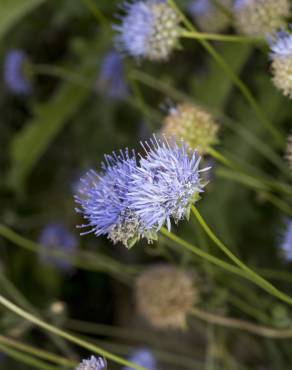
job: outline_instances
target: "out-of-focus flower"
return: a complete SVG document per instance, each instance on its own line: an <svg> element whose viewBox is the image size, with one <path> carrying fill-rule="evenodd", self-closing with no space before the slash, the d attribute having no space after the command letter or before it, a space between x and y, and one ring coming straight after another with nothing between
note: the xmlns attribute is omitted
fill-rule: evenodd
<svg viewBox="0 0 292 370"><path fill-rule="evenodd" d="M281 250L283 251L285 259L288 261L292 261L292 219L288 219L286 223L286 229L284 233L282 242L281 246Z"/></svg>
<svg viewBox="0 0 292 370"><path fill-rule="evenodd" d="M102 62L99 76L97 81L96 86L98 90L103 92L109 97L115 99L121 99L128 95L128 87L126 83L125 78L123 63L121 57L116 51L112 51L107 53Z"/></svg>
<svg viewBox="0 0 292 370"><path fill-rule="evenodd" d="M181 270L174 266L165 264L149 266L136 280L135 293L138 311L156 328L183 328L186 323L186 317L192 308L197 296L197 291L193 285L192 277L185 271Z"/></svg>
<svg viewBox="0 0 292 370"><path fill-rule="evenodd" d="M165 118L162 131L166 137L174 137L178 140L183 139L187 147L197 151L202 155L207 153L209 148L213 146L217 141L218 126L215 122L211 114L201 108L188 103L183 103L174 108L171 109L169 115Z"/></svg>
<svg viewBox="0 0 292 370"><path fill-rule="evenodd" d="M171 227L171 217L177 224L180 219L189 217L190 207L199 197L199 193L203 191L203 185L200 178L200 172L204 170L199 170L200 157L193 151L188 149L183 141L178 145L174 139L170 145L166 139L156 139L155 137L144 144L144 148L146 152L146 157L140 159L140 165L133 174L128 196L130 207L139 217L145 225L147 229L154 229L158 230L166 223L169 231Z"/></svg>
<svg viewBox="0 0 292 370"><path fill-rule="evenodd" d="M129 360L134 363L145 368L149 370L156 370L157 366L156 360L152 352L146 348L142 348L138 350L137 350L130 356ZM128 367L124 367L123 370L131 370L134 368Z"/></svg>
<svg viewBox="0 0 292 370"><path fill-rule="evenodd" d="M288 0L235 0L234 11L236 28L242 33L253 36L264 36L271 33L280 28L285 26L285 19L290 16L290 4Z"/></svg>
<svg viewBox="0 0 292 370"><path fill-rule="evenodd" d="M276 40L270 41L271 47L270 45L271 52L273 81L276 87L287 97L292 98L292 34L284 31L277 32Z"/></svg>
<svg viewBox="0 0 292 370"><path fill-rule="evenodd" d="M233 0L218 0L218 3L211 0L191 0L188 5L187 8L190 14L194 19L194 20L202 31L215 33L220 32L227 28L231 23L231 14L229 14L231 7L232 9Z"/></svg>
<svg viewBox="0 0 292 370"><path fill-rule="evenodd" d="M140 0L136 1L126 2L124 6L126 13L122 18L120 25L113 26L119 33L116 38L116 42L118 49L138 59L148 59L152 61L162 61L168 59L171 53L178 43L178 39L180 35L179 25L180 19L176 12L163 0Z"/></svg>
<svg viewBox="0 0 292 370"><path fill-rule="evenodd" d="M41 244L42 248L40 252L40 257L43 262L49 264L53 265L66 272L71 271L72 267L71 263L55 256L50 256L47 254L50 250L55 251L60 251L74 257L75 252L77 247L77 240L73 233L69 230L63 225L58 223L48 223L42 230L39 237L39 243Z"/></svg>
<svg viewBox="0 0 292 370"><path fill-rule="evenodd" d="M87 173L85 177L80 181L82 185L77 196L75 196L75 200L80 206L76 211L82 213L88 223L80 227L89 227L89 230L81 234L86 234L92 232L97 236L101 235L105 235L115 243L119 242L123 243L126 247L130 247L138 240L143 237L151 239L151 235L147 231L136 214L130 209L127 195L129 184L131 177L137 166L135 155L129 155L128 151L124 152L120 151L119 155L114 154L105 156L105 161L102 165L102 172L98 173L92 170Z"/></svg>
<svg viewBox="0 0 292 370"><path fill-rule="evenodd" d="M292 135L291 133L288 137L287 143L286 154L285 156L287 160L289 166L292 171Z"/></svg>
<svg viewBox="0 0 292 370"><path fill-rule="evenodd" d="M4 64L4 80L8 88L11 92L16 94L27 95L31 93L32 89L31 83L28 78L25 74L25 66L27 62L27 56L25 52L21 50L14 49L7 52L5 57Z"/></svg>
<svg viewBox="0 0 292 370"><path fill-rule="evenodd" d="M76 369L77 370L106 370L107 368L107 364L106 360L100 357L97 358L93 356L90 357L92 358L84 360L80 363Z"/></svg>

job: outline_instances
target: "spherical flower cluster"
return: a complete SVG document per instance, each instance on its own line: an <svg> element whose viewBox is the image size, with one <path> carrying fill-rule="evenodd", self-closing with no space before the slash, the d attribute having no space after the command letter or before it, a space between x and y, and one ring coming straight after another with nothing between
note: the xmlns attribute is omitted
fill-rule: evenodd
<svg viewBox="0 0 292 370"><path fill-rule="evenodd" d="M288 219L286 223L286 229L283 238L281 246L281 250L283 251L285 259L288 261L292 261L292 219Z"/></svg>
<svg viewBox="0 0 292 370"><path fill-rule="evenodd" d="M205 154L211 146L217 142L218 125L214 121L212 115L203 109L188 103L183 103L174 108L171 109L169 115L165 118L162 132L167 137L175 137L179 140L183 139L188 148L195 149L201 154Z"/></svg>
<svg viewBox="0 0 292 370"><path fill-rule="evenodd" d="M180 146L174 141L171 146L165 138L158 141L155 137L149 141L144 143L145 156L138 161L134 153L130 155L128 151L106 156L102 168L102 172L98 174L92 170L81 180L82 185L79 189L79 193L75 198L79 206L76 211L82 213L88 224L79 226L90 228L82 234L93 232L98 236L105 235L115 243L121 242L128 248L134 245L140 238L145 238L150 242L157 237L157 231L166 223L169 231L171 227L171 219L177 222L189 215L191 204L198 200L198 194L204 190L201 181L199 168L200 158L196 152L186 150L186 145L182 142Z"/></svg>
<svg viewBox="0 0 292 370"><path fill-rule="evenodd" d="M49 250L56 251L60 251L69 255L74 256L77 246L77 240L70 230L67 229L64 225L57 223L48 223L42 230L39 236L39 240L38 240L42 247L40 251L40 257L43 262L47 264L53 265L65 272L71 271L72 267L71 262L63 260L57 257L48 256Z"/></svg>
<svg viewBox="0 0 292 370"><path fill-rule="evenodd" d="M192 277L185 271L181 270L174 266L165 264L149 266L138 278L136 282L135 289L136 302L138 311L156 328L183 328L186 323L186 317L192 308L197 296L197 291L193 285Z"/></svg>
<svg viewBox="0 0 292 370"><path fill-rule="evenodd" d="M115 99L121 99L128 95L128 88L125 79L123 63L121 57L116 51L112 51L107 53L102 62L99 76L96 84L97 90L102 91L110 98Z"/></svg>
<svg viewBox="0 0 292 370"><path fill-rule="evenodd" d="M113 26L119 33L116 38L116 46L122 51L138 59L148 59L152 61L162 61L168 59L171 53L178 43L178 39L180 35L179 25L180 19L176 12L163 0L137 0L139 1L126 2L124 7L126 12L121 24Z"/></svg>
<svg viewBox="0 0 292 370"><path fill-rule="evenodd" d="M157 369L157 365L156 360L151 351L146 348L142 348L134 352L129 359L132 362L149 370L155 370ZM134 368L128 367L124 367L123 370L131 370Z"/></svg>
<svg viewBox="0 0 292 370"><path fill-rule="evenodd" d="M231 7L232 9L233 0L218 0L218 3L211 0L193 0L189 2L187 9L200 29L205 32L217 33L222 31L228 27L231 23L231 14L229 14Z"/></svg>
<svg viewBox="0 0 292 370"><path fill-rule="evenodd" d="M273 81L276 87L286 96L292 98L292 34L284 31L282 31L277 33L276 41L271 41L271 52Z"/></svg>
<svg viewBox="0 0 292 370"><path fill-rule="evenodd" d="M92 358L85 360L84 360L80 363L76 369L77 370L106 370L107 368L107 364L106 360L100 357L97 358L93 356L90 357Z"/></svg>
<svg viewBox="0 0 292 370"><path fill-rule="evenodd" d="M292 170L292 134L290 134L287 141L286 155L285 156L286 158L290 169Z"/></svg>
<svg viewBox="0 0 292 370"><path fill-rule="evenodd" d="M15 49L7 52L4 62L4 80L6 84L8 89L13 93L22 95L26 95L31 93L32 89L31 83L25 74L25 65L27 62L27 57L24 51Z"/></svg>
<svg viewBox="0 0 292 370"><path fill-rule="evenodd" d="M290 14L290 7L289 0L235 0L234 11L236 25L239 31L242 33L253 36L264 36L271 33L280 28L285 26L285 18L288 18Z"/></svg>

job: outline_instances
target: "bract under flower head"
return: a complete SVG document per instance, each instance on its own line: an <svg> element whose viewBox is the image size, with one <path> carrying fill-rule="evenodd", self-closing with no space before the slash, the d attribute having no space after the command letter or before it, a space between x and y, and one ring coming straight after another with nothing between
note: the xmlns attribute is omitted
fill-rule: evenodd
<svg viewBox="0 0 292 370"><path fill-rule="evenodd" d="M132 176L132 180L129 187L128 196L130 207L139 217L148 229L154 229L158 230L166 223L169 231L171 227L171 217L176 223L180 220L189 216L190 207L198 198L199 193L203 191L203 185L200 179L200 172L199 168L200 158L196 152L188 151L184 141L179 146L173 139L170 145L166 139L160 139L158 140L154 137L143 145L146 152L146 157L140 159L140 166L138 166Z"/></svg>
<svg viewBox="0 0 292 370"><path fill-rule="evenodd" d="M120 33L116 38L117 47L121 50L138 59L144 58L154 61L166 60L172 51L177 45L180 32L178 27L180 20L176 12L163 0L137 0L139 1L127 2L125 4L126 15L122 17L122 23L113 27Z"/></svg>

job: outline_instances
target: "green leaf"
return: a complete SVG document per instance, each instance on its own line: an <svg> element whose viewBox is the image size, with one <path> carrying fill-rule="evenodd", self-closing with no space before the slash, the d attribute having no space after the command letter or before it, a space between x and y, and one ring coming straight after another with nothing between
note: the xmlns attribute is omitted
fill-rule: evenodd
<svg viewBox="0 0 292 370"><path fill-rule="evenodd" d="M46 1L47 0L0 0L0 39L4 37L7 32L22 18L30 12Z"/></svg>

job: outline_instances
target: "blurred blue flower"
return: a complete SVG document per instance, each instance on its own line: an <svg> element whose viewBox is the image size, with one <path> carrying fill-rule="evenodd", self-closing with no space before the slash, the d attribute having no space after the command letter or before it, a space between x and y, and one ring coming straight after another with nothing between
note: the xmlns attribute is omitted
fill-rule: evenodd
<svg viewBox="0 0 292 370"><path fill-rule="evenodd" d="M145 58L154 61L164 60L168 58L172 50L176 47L180 33L178 25L180 20L175 11L163 0L137 0L139 1L125 2L124 7L126 14L122 18L122 24L113 26L119 33L116 38L116 46L122 51L138 59Z"/></svg>
<svg viewBox="0 0 292 370"><path fill-rule="evenodd" d="M125 78L123 64L122 60L119 54L115 51L110 51L112 52L107 53L103 60L101 67L100 73L99 77L97 81L97 89L105 92L108 97L115 99L120 99L124 97L128 94L128 87L126 83Z"/></svg>
<svg viewBox="0 0 292 370"><path fill-rule="evenodd" d="M85 360L84 360L80 363L76 369L77 370L106 370L107 368L107 364L106 360L100 357L97 358L93 356L90 357L92 358Z"/></svg>
<svg viewBox="0 0 292 370"><path fill-rule="evenodd" d="M151 351L145 348L143 348L134 352L129 359L132 362L149 370L156 370L157 366L157 364L156 360ZM128 367L124 367L123 370L131 370L134 368Z"/></svg>
<svg viewBox="0 0 292 370"><path fill-rule="evenodd" d="M180 147L174 140L169 144L166 139L157 140L155 137L143 145L146 152L146 157L141 159L140 163L132 177L128 194L130 207L141 219L147 229L154 229L158 230L166 223L169 231L171 227L171 217L176 223L185 217L188 218L191 204L195 202L198 198L198 193L202 192L203 187L201 182L199 166L200 158L197 153L187 149L185 144L182 140Z"/></svg>
<svg viewBox="0 0 292 370"><path fill-rule="evenodd" d="M292 261L292 219L288 219L286 223L286 229L283 238L281 246L282 251L284 252L284 256L287 261Z"/></svg>
<svg viewBox="0 0 292 370"><path fill-rule="evenodd" d="M45 253L50 249L54 251L61 251L69 255L74 256L77 246L77 240L72 232L63 225L58 223L49 223L43 228L41 232L38 240L42 247L42 249L40 252L40 257L43 262L47 264L53 265L65 272L69 272L72 268L72 266L70 262L57 257L49 256Z"/></svg>
<svg viewBox="0 0 292 370"><path fill-rule="evenodd" d="M24 66L27 60L27 55L21 50L14 49L9 51L8 51L5 57L4 64L4 79L7 86L10 91L17 94L21 94L26 95L31 93L32 87L28 79L25 75L24 70Z"/></svg>
<svg viewBox="0 0 292 370"><path fill-rule="evenodd" d="M271 56L272 58L279 57L284 57L288 56L292 57L292 34L283 30L278 32L277 32L275 41L271 38L269 38L270 45L271 51ZM292 25L290 25L291 30L292 29Z"/></svg>

